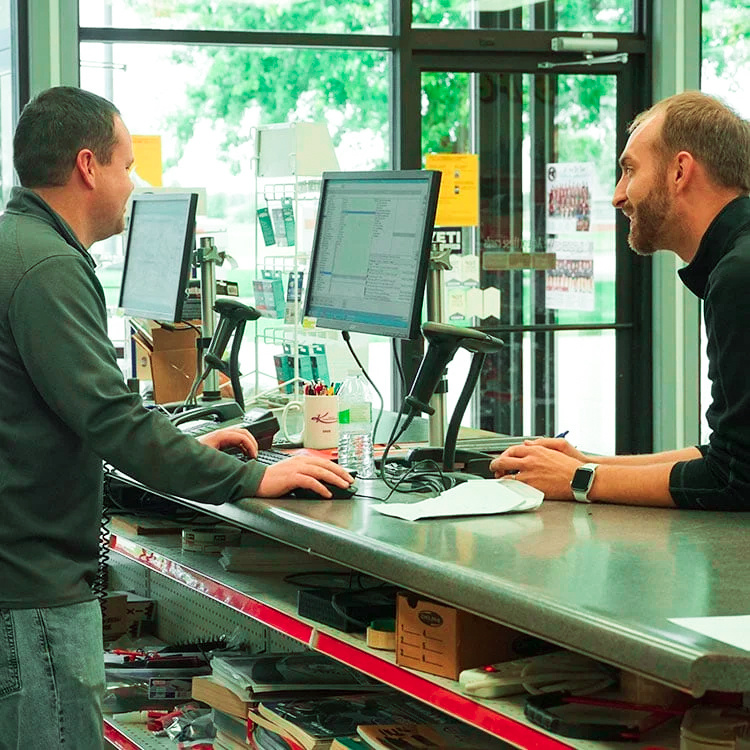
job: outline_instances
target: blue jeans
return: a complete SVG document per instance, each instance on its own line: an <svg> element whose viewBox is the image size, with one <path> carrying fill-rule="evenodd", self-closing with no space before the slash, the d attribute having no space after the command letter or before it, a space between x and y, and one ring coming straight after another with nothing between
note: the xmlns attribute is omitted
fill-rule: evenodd
<svg viewBox="0 0 750 750"><path fill-rule="evenodd" d="M97 600L80 604L44 609L0 610L0 750L55 750L62 747L71 750L101 750L103 726L101 707L104 683L101 613Z"/></svg>

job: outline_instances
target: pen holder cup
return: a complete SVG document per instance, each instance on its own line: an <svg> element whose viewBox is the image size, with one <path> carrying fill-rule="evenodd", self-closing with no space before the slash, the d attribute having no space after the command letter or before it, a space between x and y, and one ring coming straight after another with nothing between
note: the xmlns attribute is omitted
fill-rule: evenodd
<svg viewBox="0 0 750 750"><path fill-rule="evenodd" d="M301 401L290 401L283 409L280 420L281 429L285 439L291 442L301 442L304 447L314 449L325 449L338 447L338 395L305 395ZM300 433L295 434L291 432L290 421L290 413L301 412L302 420L302 428Z"/></svg>

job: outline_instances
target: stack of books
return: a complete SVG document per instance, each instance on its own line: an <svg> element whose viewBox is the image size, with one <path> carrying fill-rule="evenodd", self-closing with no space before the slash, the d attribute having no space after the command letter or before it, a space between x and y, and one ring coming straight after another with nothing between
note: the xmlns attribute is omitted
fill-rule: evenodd
<svg viewBox="0 0 750 750"><path fill-rule="evenodd" d="M287 743L286 748L309 750L350 750L358 748L393 750L504 750L510 746L488 735L399 692L390 690L386 692L262 701L249 711L250 719L257 726L274 733Z"/></svg>
<svg viewBox="0 0 750 750"><path fill-rule="evenodd" d="M260 698L271 699L338 693L349 690L378 692L385 689L383 685L352 668L315 652L277 653L259 655L235 654L215 655L211 660L211 674L194 678L192 685L192 697L212 707L217 734L214 745L218 750L234 750L238 747L247 748L248 721L251 713L257 709ZM271 726L254 733L256 746L262 750L304 750L279 736Z"/></svg>
<svg viewBox="0 0 750 750"><path fill-rule="evenodd" d="M243 701L256 702L261 698L304 695L320 692L346 692L380 691L386 689L382 684L353 668L321 654L311 652L254 655L216 656L211 660L212 680L230 690Z"/></svg>
<svg viewBox="0 0 750 750"><path fill-rule="evenodd" d="M213 746L218 750L233 750L249 746L258 750L350 750L359 748L385 750L497 750L509 746L426 705L372 679L353 668L317 653L309 652L256 655L217 655L211 660L212 674L194 678L192 697L212 706L217 733Z"/></svg>

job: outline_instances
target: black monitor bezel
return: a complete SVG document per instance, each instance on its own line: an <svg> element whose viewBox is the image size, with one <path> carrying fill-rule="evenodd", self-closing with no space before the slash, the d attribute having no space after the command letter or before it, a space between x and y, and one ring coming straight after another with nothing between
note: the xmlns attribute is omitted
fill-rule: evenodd
<svg viewBox="0 0 750 750"><path fill-rule="evenodd" d="M317 327L373 335L386 335L392 338L417 339L421 337L422 313L438 199L441 173L435 170L378 170L365 172L360 171L348 172L337 171L322 173L320 197L310 258L308 266L306 290L303 308L303 316L315 318ZM428 183L428 203L426 219L421 245L420 261L415 280L413 299L413 306L410 312L408 328L396 335L392 333L384 334L379 325L353 321L340 321L317 317L310 314L310 293L318 259L321 227L321 217L324 210L328 184L342 179L367 181L400 180L412 180L416 178L425 179Z"/></svg>
<svg viewBox="0 0 750 750"><path fill-rule="evenodd" d="M174 323L182 320L183 307L195 244L196 219L197 205L199 197L198 193L164 193L160 194L141 194L132 196L126 243L125 256L121 281L118 307L122 309L125 314L136 317ZM179 202L187 205L187 210L185 232L178 283L182 293L177 292L171 319L153 317L153 310L143 309L125 304L123 297L128 270L132 261L131 248L131 242L134 221L137 221L138 210L140 205L155 202L163 203L170 202Z"/></svg>

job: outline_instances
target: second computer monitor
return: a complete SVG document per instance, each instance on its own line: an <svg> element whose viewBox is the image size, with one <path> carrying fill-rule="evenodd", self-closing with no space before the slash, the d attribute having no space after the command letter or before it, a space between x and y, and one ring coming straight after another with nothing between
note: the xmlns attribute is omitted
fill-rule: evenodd
<svg viewBox="0 0 750 750"><path fill-rule="evenodd" d="M319 208L310 263L304 315L315 319L318 327L402 338L418 338L440 180L440 172L425 170L370 172L327 172L323 174Z"/></svg>
<svg viewBox="0 0 750 750"><path fill-rule="evenodd" d="M127 236L125 260L121 285L119 305L127 315L167 322L176 322L181 320L192 256L195 246L195 220L198 195L193 193L179 194L139 195L133 197Z"/></svg>

